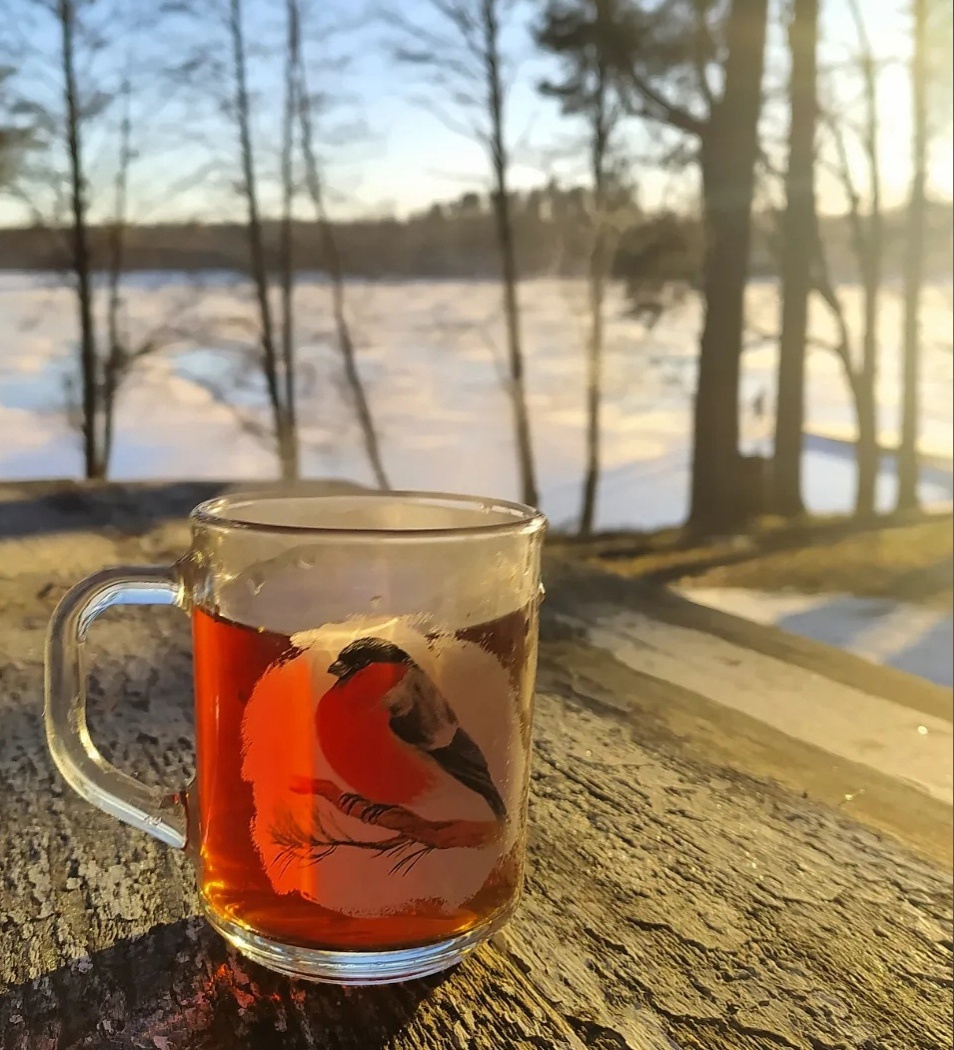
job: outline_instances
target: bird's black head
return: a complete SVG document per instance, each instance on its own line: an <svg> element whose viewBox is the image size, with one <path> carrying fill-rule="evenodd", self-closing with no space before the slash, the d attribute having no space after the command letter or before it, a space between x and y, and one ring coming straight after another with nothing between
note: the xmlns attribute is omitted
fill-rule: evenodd
<svg viewBox="0 0 954 1050"><path fill-rule="evenodd" d="M341 650L337 658L328 668L328 672L343 680L370 665L376 663L408 664L412 662L410 656L400 647L389 641L373 636L356 640Z"/></svg>

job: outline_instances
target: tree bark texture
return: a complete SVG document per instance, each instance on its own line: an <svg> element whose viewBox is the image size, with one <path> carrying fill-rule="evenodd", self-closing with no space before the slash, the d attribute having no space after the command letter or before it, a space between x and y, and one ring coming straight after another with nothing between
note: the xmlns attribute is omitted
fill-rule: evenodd
<svg viewBox="0 0 954 1050"><path fill-rule="evenodd" d="M796 516L802 513L802 452L806 348L808 333L808 307L811 288L811 269L815 248L812 231L815 227L815 137L817 106L817 80L818 0L796 0L789 35L792 68L790 88L791 114L781 275L783 306L778 375L773 481L773 511L784 516Z"/></svg>
<svg viewBox="0 0 954 1050"><path fill-rule="evenodd" d="M499 49L499 0L481 0L481 13L483 44L481 57L486 75L487 102L490 121L490 149L494 189L493 204L500 259L509 377L509 391L513 412L520 491L523 502L534 507L539 503L525 380L518 294L518 277L508 181L509 158L505 141L504 114L504 94Z"/></svg>
<svg viewBox="0 0 954 1050"><path fill-rule="evenodd" d="M600 470L601 427L601 411L603 380L604 308L605 286L609 263L607 247L606 210L606 163L610 134L607 111L607 71L602 60L598 58L597 84L593 106L590 151L590 172L593 189L593 237L588 268L588 294L590 318L590 329L587 345L586 374L586 459L580 527L580 534L586 536L594 531Z"/></svg>
<svg viewBox="0 0 954 1050"><path fill-rule="evenodd" d="M880 139L880 116L878 108L878 70L858 0L851 0L850 6L856 25L861 50L859 58L864 92L864 128L862 137L870 178L870 201L862 250L859 256L864 298L862 355L859 377L862 397L859 404L858 469L856 512L861 517L873 516L876 509L876 493L880 459L877 394L880 304L883 279L884 229L882 209Z"/></svg>
<svg viewBox="0 0 954 1050"><path fill-rule="evenodd" d="M951 1021L951 882L949 869L903 842L860 822L852 809L878 793L878 782L850 772L861 793L855 801L823 801L808 780L787 784L793 770L828 771L831 758L718 707L662 669L695 665L702 680L728 676L744 688L839 689L838 675L853 675L851 658L801 643L573 565L548 565L531 785L528 887L516 919L488 945L449 974L395 987L344 990L289 981L243 960L199 918L190 860L93 809L64 786L45 750L39 695L44 631L54 603L77 576L107 563L177 558L188 539L185 507L209 494L196 485L102 489L8 486L0 491L0 558L17 571L1 575L0 798L4 876L0 883L0 1044L7 1050L430 1050L437 1048L575 1050L811 1050L823 1047L935 1050L948 1044ZM176 610L124 610L94 628L89 645L91 726L111 761L155 784L180 785L192 774L191 656L187 620ZM735 639L728 657L709 663L686 638L711 629ZM903 785L891 797L907 800L903 819L911 826L940 804ZM747 763L777 754L780 778L757 772ZM811 669L800 664L799 647L822 653ZM936 820L949 845L949 809ZM877 690L889 673L868 678Z"/></svg>
<svg viewBox="0 0 954 1050"><path fill-rule="evenodd" d="M269 402L272 410L273 424L282 477L287 481L298 477L298 453L296 436L284 400L279 376L278 349L269 295L268 272L266 262L251 131L251 109L247 83L246 54L242 0L230 0L228 18L235 82L235 118L239 140L242 189L246 203L246 228L249 247L249 264L259 313L262 368Z"/></svg>
<svg viewBox="0 0 954 1050"><path fill-rule="evenodd" d="M706 243L704 267L705 321L701 340L695 404L690 524L697 533L727 532L738 526L741 508L738 404L745 301L751 238L751 211L754 192L768 0L734 0L728 24L728 54L725 67L725 89L703 134L701 152Z"/></svg>
<svg viewBox="0 0 954 1050"><path fill-rule="evenodd" d="M92 262L88 236L86 186L82 137L82 110L75 70L75 46L76 12L74 0L59 0L57 9L61 38L64 86L67 149L69 160L70 184L72 268L75 275L80 334L79 352L84 470L87 478L104 477L104 467L99 454L97 437L98 415L98 360L93 310Z"/></svg>

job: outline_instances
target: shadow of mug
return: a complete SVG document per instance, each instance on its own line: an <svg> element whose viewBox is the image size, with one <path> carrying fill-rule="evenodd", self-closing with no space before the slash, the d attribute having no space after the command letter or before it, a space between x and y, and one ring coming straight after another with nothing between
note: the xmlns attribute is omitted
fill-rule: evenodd
<svg viewBox="0 0 954 1050"><path fill-rule="evenodd" d="M0 1045L6 1050L128 1050L136 1046L167 1050L294 1050L318 1047L354 1046L369 1050L390 1045L394 1036L410 1023L421 1006L455 970L405 984L344 990L336 986L292 982L243 958L198 917L163 925L66 964L48 974L8 989L0 998Z"/></svg>

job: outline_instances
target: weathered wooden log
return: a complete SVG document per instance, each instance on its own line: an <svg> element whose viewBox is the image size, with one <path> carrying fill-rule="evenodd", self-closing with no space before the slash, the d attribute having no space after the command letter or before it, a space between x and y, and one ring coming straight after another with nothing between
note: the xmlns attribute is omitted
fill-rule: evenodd
<svg viewBox="0 0 954 1050"><path fill-rule="evenodd" d="M562 561L549 567L537 706L528 887L517 919L452 973L402 986L348 991L291 982L243 960L200 919L188 860L91 808L65 788L46 753L42 725L42 648L46 623L57 598L78 576L106 563L168 560L188 541L182 514L202 493L194 486L86 490L6 486L0 493L0 1043L3 1050L213 1050L328 1048L561 1048L605 1050L836 1048L930 1050L951 1045L951 950L950 807L941 799L719 703L704 679L729 687L772 688L765 661L786 677L786 696L849 689L950 721L950 694L895 675L880 676L854 661ZM112 611L93 635L90 714L95 739L114 762L158 784L185 783L192 763L191 665L187 624L174 610ZM699 684L663 656L668 645L687 666L701 666ZM692 649L694 632L713 644Z"/></svg>

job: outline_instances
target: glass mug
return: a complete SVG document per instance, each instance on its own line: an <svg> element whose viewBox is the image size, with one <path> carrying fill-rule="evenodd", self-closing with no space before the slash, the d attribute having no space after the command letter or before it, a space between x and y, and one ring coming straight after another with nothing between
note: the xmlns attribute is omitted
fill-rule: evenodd
<svg viewBox="0 0 954 1050"><path fill-rule="evenodd" d="M64 778L86 801L175 847L189 850L194 860L203 910L210 923L240 951L258 963L295 976L344 984L379 983L419 977L454 964L506 922L515 907L522 881L544 516L528 507L503 501L425 493L312 496L248 493L201 503L191 514L192 542L188 554L171 567L105 569L77 585L61 601L51 621L47 645L45 715L49 749ZM116 604L176 605L192 614L197 775L187 790L168 793L142 784L108 764L91 741L86 725L83 644L92 621Z"/></svg>

